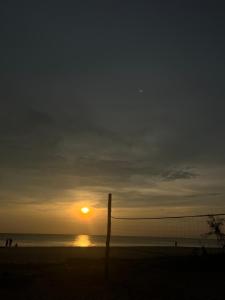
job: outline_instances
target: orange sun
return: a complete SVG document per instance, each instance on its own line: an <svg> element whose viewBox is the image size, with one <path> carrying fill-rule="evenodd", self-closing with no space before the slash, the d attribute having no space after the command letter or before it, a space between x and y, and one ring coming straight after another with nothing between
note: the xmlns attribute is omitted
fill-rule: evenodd
<svg viewBox="0 0 225 300"><path fill-rule="evenodd" d="M82 207L81 210L82 214L87 215L90 211L91 210L87 207Z"/></svg>

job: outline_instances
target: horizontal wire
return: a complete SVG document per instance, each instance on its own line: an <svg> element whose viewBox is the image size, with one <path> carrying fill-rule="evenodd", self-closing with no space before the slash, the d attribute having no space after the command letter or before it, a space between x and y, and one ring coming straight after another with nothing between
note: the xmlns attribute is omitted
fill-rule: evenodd
<svg viewBox="0 0 225 300"><path fill-rule="evenodd" d="M210 214L192 215L179 216L157 217L117 217L111 216L112 219L123 220L152 220L169 219L174 219L191 218L195 218L208 217L221 216L225 216L225 213L222 213L218 214Z"/></svg>

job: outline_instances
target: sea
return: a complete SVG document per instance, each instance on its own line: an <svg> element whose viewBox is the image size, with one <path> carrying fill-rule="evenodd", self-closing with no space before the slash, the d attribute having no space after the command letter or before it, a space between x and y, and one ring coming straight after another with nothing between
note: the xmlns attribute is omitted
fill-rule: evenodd
<svg viewBox="0 0 225 300"><path fill-rule="evenodd" d="M7 239L12 239L12 246L27 247L104 247L105 245L106 237L102 235L92 235L82 234L78 235L68 234L29 234L7 233L0 233L0 247L4 247ZM207 247L216 248L219 246L215 238L192 238L170 237L163 237L141 236L111 236L111 247L126 247L157 246L166 247L175 246L175 244L180 247Z"/></svg>

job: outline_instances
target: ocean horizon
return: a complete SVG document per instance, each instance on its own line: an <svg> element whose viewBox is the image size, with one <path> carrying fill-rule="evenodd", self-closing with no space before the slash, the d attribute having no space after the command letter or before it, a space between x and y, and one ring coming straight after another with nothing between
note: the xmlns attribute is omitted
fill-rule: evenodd
<svg viewBox="0 0 225 300"><path fill-rule="evenodd" d="M12 246L27 247L105 247L106 236L102 235L74 234L50 234L6 233L0 233L0 247L4 247L6 239L12 239ZM184 247L210 247L214 248L219 247L215 238L206 238L201 237L197 238L189 237L166 237L144 236L123 236L115 235L111 237L111 247L129 247L150 246L173 247L177 242L177 246Z"/></svg>

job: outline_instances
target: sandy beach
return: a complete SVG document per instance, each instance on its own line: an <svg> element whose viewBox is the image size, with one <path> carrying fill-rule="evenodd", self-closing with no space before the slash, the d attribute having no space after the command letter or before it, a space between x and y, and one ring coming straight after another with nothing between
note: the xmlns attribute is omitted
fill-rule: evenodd
<svg viewBox="0 0 225 300"><path fill-rule="evenodd" d="M17 248L0 248L0 263L26 264L29 263L64 263L71 260L76 259L104 259L105 251L105 247L19 247ZM180 256L191 255L193 252L193 248L177 247L178 248L172 247L112 247L110 250L110 257L118 259L139 259L160 257L167 256ZM210 252L219 252L215 249L211 249Z"/></svg>
<svg viewBox="0 0 225 300"><path fill-rule="evenodd" d="M22 248L0 249L0 299L101 299L190 299L219 300L225 299L224 281L225 277L225 257L218 250L212 249L205 255L200 255L189 248L143 247L111 248L109 281L104 280L104 248L46 248Z"/></svg>

